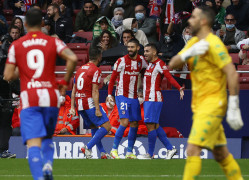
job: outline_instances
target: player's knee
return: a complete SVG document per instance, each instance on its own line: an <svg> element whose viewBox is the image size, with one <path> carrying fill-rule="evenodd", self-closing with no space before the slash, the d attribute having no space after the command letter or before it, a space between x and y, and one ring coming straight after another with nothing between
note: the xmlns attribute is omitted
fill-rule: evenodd
<svg viewBox="0 0 249 180"><path fill-rule="evenodd" d="M188 144L187 149L187 156L200 156L201 148L198 146L192 144Z"/></svg>
<svg viewBox="0 0 249 180"><path fill-rule="evenodd" d="M147 123L146 126L148 130L148 132L150 132L156 129L156 125L153 123Z"/></svg>
<svg viewBox="0 0 249 180"><path fill-rule="evenodd" d="M138 127L138 122L136 121L132 121L131 123L130 121L130 126L133 127Z"/></svg>
<svg viewBox="0 0 249 180"><path fill-rule="evenodd" d="M100 126L103 127L109 132L110 131L112 126L111 125L109 121Z"/></svg>
<svg viewBox="0 0 249 180"><path fill-rule="evenodd" d="M220 162L226 158L229 154L229 153L226 147L216 147L215 149L214 147L213 153L214 159L218 162Z"/></svg>
<svg viewBox="0 0 249 180"><path fill-rule="evenodd" d="M121 125L125 127L127 127L129 122L129 120L127 119L120 119L120 125Z"/></svg>

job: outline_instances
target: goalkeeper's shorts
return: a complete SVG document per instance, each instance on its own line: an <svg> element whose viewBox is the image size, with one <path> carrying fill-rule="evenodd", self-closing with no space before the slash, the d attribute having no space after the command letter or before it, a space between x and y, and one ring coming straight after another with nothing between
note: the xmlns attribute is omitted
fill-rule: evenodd
<svg viewBox="0 0 249 180"><path fill-rule="evenodd" d="M210 150L214 150L212 149L216 146L222 146L227 144L223 126L222 125L222 121L224 117L224 108L220 108L214 107L210 112L210 107L208 111L207 112L207 108L203 108L203 111L197 111L193 116L193 122L191 130L188 141L188 143L200 146L200 147L209 149Z"/></svg>

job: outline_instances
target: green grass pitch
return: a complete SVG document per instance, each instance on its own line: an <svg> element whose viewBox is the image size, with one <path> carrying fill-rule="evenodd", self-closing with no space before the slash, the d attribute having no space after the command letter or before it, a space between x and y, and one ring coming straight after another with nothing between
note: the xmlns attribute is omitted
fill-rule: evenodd
<svg viewBox="0 0 249 180"><path fill-rule="evenodd" d="M184 167L185 160L174 159L170 160L154 159L156 160L108 160L94 159L90 160L82 159L75 160L55 160L54 165L54 179L57 180L130 180L134 179L139 180L159 180L163 179L172 180L178 180L182 179L182 175ZM0 180L32 180L29 170L28 161L25 159L0 159ZM204 180L224 180L226 179L222 171L214 160L202 160L202 171L200 177L197 179ZM239 159L238 162L242 170L244 180L249 180L249 159Z"/></svg>

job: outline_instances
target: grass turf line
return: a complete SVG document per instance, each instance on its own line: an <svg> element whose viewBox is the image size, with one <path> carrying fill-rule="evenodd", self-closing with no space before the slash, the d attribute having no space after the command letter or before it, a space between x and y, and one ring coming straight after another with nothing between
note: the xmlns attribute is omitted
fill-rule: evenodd
<svg viewBox="0 0 249 180"><path fill-rule="evenodd" d="M123 180L129 180L133 179L140 180L155 180L159 179L178 180L182 179L182 175L184 167L185 160L174 159L172 160L162 160L158 159L154 160L97 160L75 159L73 160L55 160L54 165L54 179L57 180L68 180L66 179L78 180L82 179L87 180L114 180L118 179ZM29 170L28 161L25 159L0 159L0 180L32 180ZM202 169L201 176L197 179L204 180L224 180L226 179L222 171L218 165L214 160L202 160ZM238 162L242 170L242 174L245 175L244 179L249 180L249 174L248 170L249 164L249 160L241 159Z"/></svg>

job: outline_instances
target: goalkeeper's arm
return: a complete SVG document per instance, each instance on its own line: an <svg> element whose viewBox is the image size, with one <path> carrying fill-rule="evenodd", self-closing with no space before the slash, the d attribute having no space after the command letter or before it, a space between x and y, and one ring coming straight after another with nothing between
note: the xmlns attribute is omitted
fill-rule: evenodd
<svg viewBox="0 0 249 180"><path fill-rule="evenodd" d="M226 74L228 83L229 93L228 105L227 114L227 121L231 128L235 130L238 130L242 128L243 126L243 122L241 116L239 105L239 95L238 97L239 92L238 75L233 64L231 63L230 63L223 67L223 72Z"/></svg>

